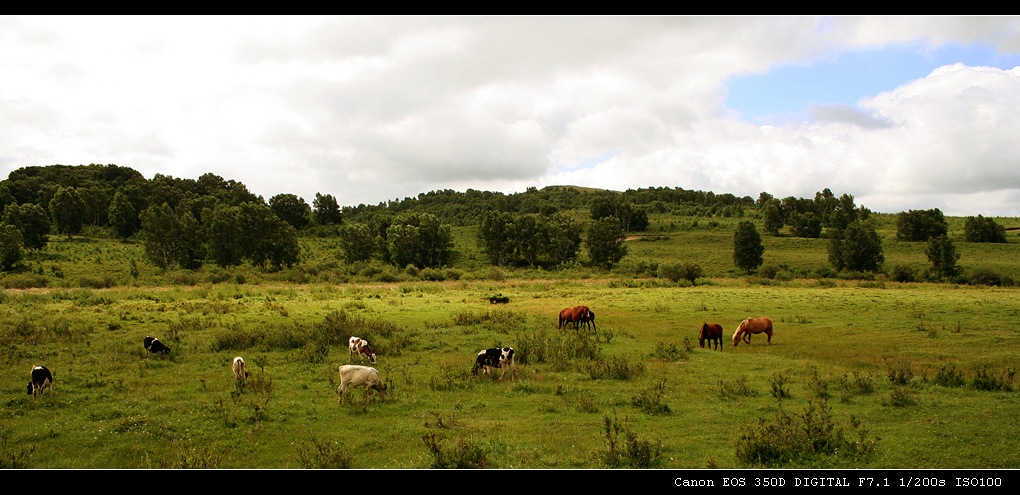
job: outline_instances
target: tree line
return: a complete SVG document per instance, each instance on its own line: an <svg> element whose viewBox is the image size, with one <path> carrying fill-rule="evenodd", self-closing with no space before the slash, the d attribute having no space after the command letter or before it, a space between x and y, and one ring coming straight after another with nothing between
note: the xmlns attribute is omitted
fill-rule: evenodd
<svg viewBox="0 0 1020 495"><path fill-rule="evenodd" d="M790 197L778 199L763 191L757 199L678 188L656 187L616 192L555 185L513 194L472 190L462 192L439 190L374 205L341 206L333 195L317 193L311 205L297 195L283 192L265 200L239 182L208 173L192 180L157 174L149 181L132 168L94 164L77 166L60 165L18 168L0 183L0 269L11 270L29 250L42 250L51 235L79 236L85 229L96 228L122 239L135 239L144 244L146 259L161 269L197 268L206 263L227 267L247 263L270 271L294 265L300 258L298 235L326 236L338 239L341 258L349 264L377 259L401 267L444 267L455 257L451 226L478 225L477 241L494 266L551 268L580 262L582 247L587 250L589 264L610 269L626 256L625 236L649 229L649 213L670 213L680 215L760 218L764 233L775 236L785 229L795 237L828 237L828 260L836 271L879 271L884 260L880 238L870 222L871 210L856 204L851 194L835 195L828 187L810 199ZM956 249L946 236L947 224L940 210L900 212L897 216L897 239L911 242L926 241L935 273L946 278L955 275ZM734 265L750 274L762 264L763 249L754 221L741 221L734 235ZM968 242L1006 242L1004 227L981 215L966 218L965 237ZM701 269L695 265L669 267L670 278L689 279Z"/></svg>

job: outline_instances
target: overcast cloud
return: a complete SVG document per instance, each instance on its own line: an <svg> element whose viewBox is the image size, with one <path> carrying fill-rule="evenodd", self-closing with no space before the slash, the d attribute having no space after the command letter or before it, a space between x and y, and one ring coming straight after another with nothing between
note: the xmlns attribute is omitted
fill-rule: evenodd
<svg viewBox="0 0 1020 495"><path fill-rule="evenodd" d="M620 190L663 186L757 197L762 190L778 197L811 197L824 188L853 195L858 203L881 213L940 207L947 215L1020 215L1020 66L1020 17L55 17L0 16L0 178L21 167L99 163L132 167L150 179L156 173L194 180L207 171L242 183L266 199L281 193L297 194L310 203L316 193L333 194L341 205L374 204L439 189L521 192L527 188L566 184ZM794 103L771 116L728 105L730 83L792 66L822 71L843 54L862 54L860 64L893 48L929 64L953 47L986 47L994 57L984 65L965 60L940 63L918 76L881 71L893 81L879 91L844 75L832 89L832 98ZM782 87L755 85L750 100L778 102L781 91L795 96L826 88L805 78ZM837 85L866 92L847 102L837 95Z"/></svg>

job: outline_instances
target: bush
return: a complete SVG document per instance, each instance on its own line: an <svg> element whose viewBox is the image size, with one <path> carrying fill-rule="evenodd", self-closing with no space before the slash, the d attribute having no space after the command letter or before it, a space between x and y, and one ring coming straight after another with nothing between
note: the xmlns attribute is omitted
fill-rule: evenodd
<svg viewBox="0 0 1020 495"><path fill-rule="evenodd" d="M610 468L657 468L662 466L661 443L645 440L640 440L635 433L619 423L616 419L603 416L604 430L607 445L606 450L593 452L597 463ZM621 433L624 438L620 439Z"/></svg>
<svg viewBox="0 0 1020 495"><path fill-rule="evenodd" d="M336 440L330 441L324 441L313 437L310 443L300 444L296 447L299 459L303 467L309 469L350 469L353 465L354 455L352 450Z"/></svg>
<svg viewBox="0 0 1020 495"><path fill-rule="evenodd" d="M746 426L737 441L736 458L745 464L772 467L800 463L809 463L824 457L836 457L855 462L868 459L873 455L878 440L871 438L856 417L850 416L850 436L844 427L833 420L830 409L824 401L817 404L809 401L804 413L798 416L792 416L780 410L772 423L760 417L757 425Z"/></svg>

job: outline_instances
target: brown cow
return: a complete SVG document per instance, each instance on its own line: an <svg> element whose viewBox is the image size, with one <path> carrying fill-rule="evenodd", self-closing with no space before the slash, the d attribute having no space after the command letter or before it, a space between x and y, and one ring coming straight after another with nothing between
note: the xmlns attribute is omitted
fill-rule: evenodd
<svg viewBox="0 0 1020 495"><path fill-rule="evenodd" d="M590 318L590 309L586 306L574 306L576 307L563 309L559 314L559 319L558 328L562 329L565 324L574 323L574 329L577 330L580 323L586 321Z"/></svg>

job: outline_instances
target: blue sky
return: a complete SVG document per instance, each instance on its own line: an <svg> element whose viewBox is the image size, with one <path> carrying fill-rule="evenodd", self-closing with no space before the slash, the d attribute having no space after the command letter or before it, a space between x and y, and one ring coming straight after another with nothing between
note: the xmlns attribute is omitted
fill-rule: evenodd
<svg viewBox="0 0 1020 495"><path fill-rule="evenodd" d="M960 63L970 66L989 66L1007 70L1020 65L1020 54L997 54L994 46L983 44L948 44L932 49L921 43L894 44L878 49L843 51L830 54L821 59L792 64L778 65L761 74L737 76L726 81L726 106L740 113L742 119L754 124L780 124L795 120L810 120L809 106L813 104L839 104L856 106L860 99L893 90L903 84L925 77L938 67Z"/></svg>
<svg viewBox="0 0 1020 495"><path fill-rule="evenodd" d="M86 24L77 16L0 16L0 178L21 167L60 164L113 164L134 168L150 179L156 174L195 179L208 172L239 182L267 200L278 194L295 194L311 203L316 194L332 194L341 205L375 204L435 190L522 192L531 187L568 185L619 190L666 186L756 198L760 193L811 198L824 188L854 196L858 204L880 212L938 208L948 215L1020 216L1020 16L993 16L90 16Z"/></svg>

